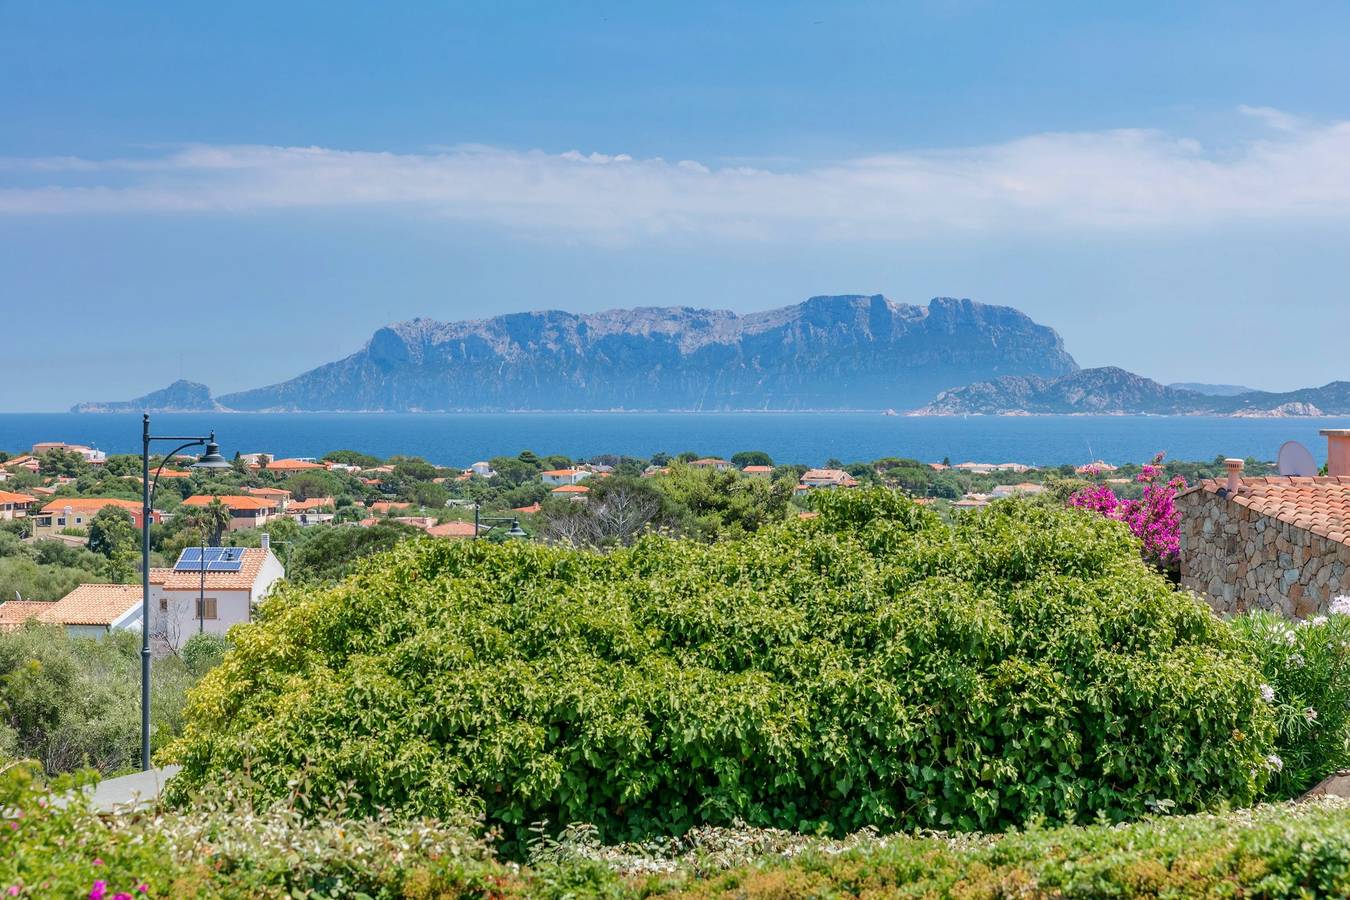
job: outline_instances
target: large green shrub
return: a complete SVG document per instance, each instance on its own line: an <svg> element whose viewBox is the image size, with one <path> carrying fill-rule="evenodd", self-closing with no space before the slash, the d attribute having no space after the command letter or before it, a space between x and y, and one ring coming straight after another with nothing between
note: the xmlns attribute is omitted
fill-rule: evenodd
<svg viewBox="0 0 1350 900"><path fill-rule="evenodd" d="M366 807L438 815L468 803L517 842L534 821L594 823L607 840L680 833L697 824L732 822L839 833L870 825L998 829L1037 818L1059 821L1130 819L1152 808L1198 809L1220 801L1250 803L1266 781L1272 716L1259 697L1262 678L1225 624L1143 565L1125 528L1079 512L1004 502L949 528L895 492L845 491L822 500L819 517L713 545L651 537L607 555L539 546L423 541L405 543L329 590L284 589L264 606L258 623L232 631L233 649L193 695L186 734L165 755L186 765L177 797L223 773L248 770L263 791L279 797L297 782L320 794L351 782Z"/></svg>

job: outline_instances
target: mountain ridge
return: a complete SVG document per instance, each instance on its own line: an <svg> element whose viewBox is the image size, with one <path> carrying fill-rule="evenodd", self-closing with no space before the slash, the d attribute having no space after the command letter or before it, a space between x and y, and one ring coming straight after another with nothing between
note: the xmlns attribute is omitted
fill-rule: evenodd
<svg viewBox="0 0 1350 900"><path fill-rule="evenodd" d="M205 384L180 379L162 389L150 392L140 397L125 401L100 401L79 403L71 407L70 412L77 413L158 412L185 412L218 411L223 408L213 400L209 389Z"/></svg>
<svg viewBox="0 0 1350 900"><path fill-rule="evenodd" d="M635 410L878 409L916 406L944 388L1006 373L1058 375L1078 369L1057 333L1015 309L952 298L934 298L926 307L898 303L878 294L817 296L792 306L746 314L688 306L620 308L582 315L551 309L454 323L419 318L379 328L360 351L277 384L218 397L219 404L240 411L288 411Z"/></svg>
<svg viewBox="0 0 1350 900"><path fill-rule="evenodd" d="M1083 369L1052 379L1035 376L1006 376L942 392L930 403L913 411L912 415L947 416L958 415L1081 414L1215 415L1249 417L1274 417L1350 415L1350 382L1338 381L1319 387L1286 392L1251 391L1233 395L1211 395L1166 385L1114 366Z"/></svg>

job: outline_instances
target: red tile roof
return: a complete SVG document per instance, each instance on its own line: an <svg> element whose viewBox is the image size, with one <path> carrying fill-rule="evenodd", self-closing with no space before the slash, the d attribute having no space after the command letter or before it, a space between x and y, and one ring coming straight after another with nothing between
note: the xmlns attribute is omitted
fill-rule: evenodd
<svg viewBox="0 0 1350 900"><path fill-rule="evenodd" d="M575 494L588 493L591 489L585 485L573 484L557 486L552 489L551 493L558 494Z"/></svg>
<svg viewBox="0 0 1350 900"><path fill-rule="evenodd" d="M286 508L288 512L316 511L322 509L335 507L335 500L331 497L318 497L305 500L291 501Z"/></svg>
<svg viewBox="0 0 1350 900"><path fill-rule="evenodd" d="M764 465L747 465L742 471L746 473L770 473L774 470L774 466Z"/></svg>
<svg viewBox="0 0 1350 900"><path fill-rule="evenodd" d="M1350 544L1350 476L1297 477L1293 476L1243 477L1236 493L1226 493L1227 479L1206 479L1182 494L1203 490L1214 495L1224 491L1228 499L1257 513L1289 523L1335 542Z"/></svg>
<svg viewBox="0 0 1350 900"><path fill-rule="evenodd" d="M277 501L255 496L237 495L194 495L182 501L182 505L197 507L209 506L214 500L219 499L221 503L231 510L249 510L270 509L277 508Z"/></svg>
<svg viewBox="0 0 1350 900"><path fill-rule="evenodd" d="M463 538L473 537L477 531L473 522L463 522L453 521L432 526L426 529L427 534L438 537Z"/></svg>
<svg viewBox="0 0 1350 900"><path fill-rule="evenodd" d="M539 503L533 503L526 506L511 509L514 512L525 514L532 514L540 512L542 508Z"/></svg>
<svg viewBox="0 0 1350 900"><path fill-rule="evenodd" d="M297 459L280 459L269 462L265 469L269 471L295 471L325 469L326 467L321 464Z"/></svg>
<svg viewBox="0 0 1350 900"><path fill-rule="evenodd" d="M36 502L36 498L25 494L11 492L0 490L0 504L30 504Z"/></svg>
<svg viewBox="0 0 1350 900"><path fill-rule="evenodd" d="M41 621L41 614L54 605L54 602L9 600L0 604L0 632L16 629L27 621L35 619Z"/></svg>
<svg viewBox="0 0 1350 900"><path fill-rule="evenodd" d="M42 622L65 625L109 625L142 600L141 585L107 584L82 584L43 611L39 617Z"/></svg>
<svg viewBox="0 0 1350 900"><path fill-rule="evenodd" d="M249 548L244 550L240 572L205 572L205 586L207 590L250 590L254 585L271 551L260 548ZM180 571L170 569L165 571L163 586L165 590L196 590L200 588L203 576L198 572L190 570Z"/></svg>
<svg viewBox="0 0 1350 900"><path fill-rule="evenodd" d="M73 511L96 512L108 506L116 506L138 515L141 510L141 504L136 501L117 498L57 498L50 502L40 510L44 513L59 514L68 506Z"/></svg>

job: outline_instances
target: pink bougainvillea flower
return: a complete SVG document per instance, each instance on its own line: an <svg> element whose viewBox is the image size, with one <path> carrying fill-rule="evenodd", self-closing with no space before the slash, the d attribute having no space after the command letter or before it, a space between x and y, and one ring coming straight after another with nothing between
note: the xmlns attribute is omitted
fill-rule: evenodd
<svg viewBox="0 0 1350 900"><path fill-rule="evenodd" d="M103 900L107 891L107 887L106 882L101 880L94 882L88 896L90 900Z"/></svg>
<svg viewBox="0 0 1350 900"><path fill-rule="evenodd" d="M149 888L148 883L142 883L136 886L137 893L148 894Z"/></svg>
<svg viewBox="0 0 1350 900"><path fill-rule="evenodd" d="M1143 499L1134 500L1120 499L1106 484L1097 484L1076 493L1069 500L1070 505L1092 511L1111 519L1124 522L1142 543L1142 554L1145 560L1163 569L1171 568L1179 564L1180 514L1175 505L1176 494L1187 486L1185 480L1179 476L1164 483L1163 454L1159 453L1150 464L1144 466L1137 480L1145 485Z"/></svg>

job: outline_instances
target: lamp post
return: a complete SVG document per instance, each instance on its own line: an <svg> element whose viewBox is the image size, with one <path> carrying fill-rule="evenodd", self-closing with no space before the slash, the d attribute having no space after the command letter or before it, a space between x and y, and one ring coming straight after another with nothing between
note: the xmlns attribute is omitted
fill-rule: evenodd
<svg viewBox="0 0 1350 900"><path fill-rule="evenodd" d="M150 529L153 499L159 476L169 458L188 447L205 446L205 451L191 467L196 469L215 470L230 468L230 463L221 456L212 431L207 437L152 436L150 430L150 417L147 412L143 417L142 485L143 489L142 520L142 617L141 680L141 756L142 770L150 770L150 724L151 664L150 631L151 616L150 601ZM165 455L157 468L152 483L149 470L150 448L154 441L183 442L177 448Z"/></svg>
<svg viewBox="0 0 1350 900"><path fill-rule="evenodd" d="M488 523L490 532L493 527L510 523L510 527L504 535L509 539L518 539L528 537L528 533L521 528L518 517L481 517L480 512L480 503L475 500L474 507L475 516L474 521L475 529L474 540L481 538L481 523Z"/></svg>

